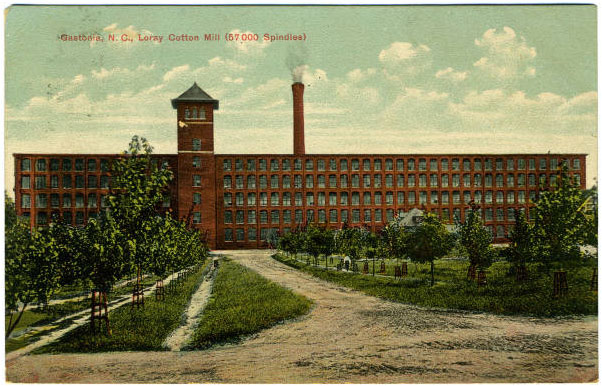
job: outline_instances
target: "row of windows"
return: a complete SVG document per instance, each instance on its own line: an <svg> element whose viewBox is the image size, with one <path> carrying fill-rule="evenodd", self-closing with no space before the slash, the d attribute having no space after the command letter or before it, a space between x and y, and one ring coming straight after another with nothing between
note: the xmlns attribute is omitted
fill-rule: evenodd
<svg viewBox="0 0 602 386"><path fill-rule="evenodd" d="M297 189L304 188L327 188L346 188L350 186L359 189L361 181L363 188L381 188L383 184L383 175L379 174L372 175L368 174L361 175L357 174L347 175L327 175L320 174L316 176L312 175L293 175L273 175L258 175L258 183L255 175L238 175L234 176L234 188L239 189L245 189L245 181L247 189L256 189L258 185L260 189L267 189L269 180L269 187L273 189L287 189L293 186ZM440 176L436 174L418 174L418 182L415 174L404 175L399 173L396 177L392 174L385 174L384 183L385 188L400 187L440 187L450 187L450 175L446 174ZM528 174L520 173L516 175L510 173L505 175L497 173L495 177L495 187L523 187L527 186L534 187L538 185L545 187L548 183L552 186L556 186L558 177L556 174L548 175L544 173L537 175L532 173ZM451 174L451 187L494 187L494 174L487 174L483 175L477 173L472 176L468 174ZM231 189L233 185L233 176L226 174L223 178L223 189ZM572 178L577 185L581 183L581 174L575 173Z"/></svg>
<svg viewBox="0 0 602 386"><path fill-rule="evenodd" d="M294 214L294 223L301 224L304 222L303 215L303 210L285 210L281 211L277 210L260 210L258 219L256 210L247 210L245 220L245 211L241 210L233 211L228 210L224 211L224 224L281 224L292 224ZM517 209L513 208L497 208L494 212L494 208L487 208L483 211L480 211L486 222L496 221L501 222L507 221L514 222L516 218L518 210L524 211L524 208ZM351 209L351 223L366 222L383 222L383 209ZM332 223L345 222L349 221L349 210L345 209L335 209L325 210L321 209L317 211L319 223ZM442 219L449 222L451 219L450 215L457 219L461 219L461 211L458 207L451 212L448 208L443 208L440 214ZM387 222L393 220L395 213L393 209L388 209L384 211ZM314 221L314 210L307 210L306 215L307 221ZM359 216L363 213L363 217Z"/></svg>
<svg viewBox="0 0 602 386"><path fill-rule="evenodd" d="M205 111L202 107L197 110L197 108L191 108L193 109L186 108L184 114L184 118L193 120L196 119L202 120L206 119L205 116Z"/></svg>
<svg viewBox="0 0 602 386"><path fill-rule="evenodd" d="M419 158L417 163L414 158L395 160L395 170L403 171L407 165L407 171L426 171L451 170L457 171L462 170L466 171L495 170L499 171L506 170L544 170L549 169L556 170L561 163L570 168L570 160L554 158L525 159L501 158L487 158L483 161L479 158L472 159L466 158L451 158L451 166L448 158L439 159L435 158ZM383 159L350 159L338 159L332 158L328 160L318 158L316 167L318 171L325 171L328 163L328 170L333 171L339 170L344 171L349 170L349 164L352 171L359 171L361 166L361 170L368 171L378 171L383 170ZM255 171L257 166L260 171L268 171L268 159L246 159L246 164L244 159L234 159L234 167L235 171L243 171L246 166L246 171ZM297 171L303 169L303 159L297 159L292 160L287 159L274 158L269 160L270 171L282 170L287 171L293 169ZM384 171L394 171L394 159L388 158L384 160ZM232 171L232 159L224 159L222 165L223 171ZM305 159L305 170L314 170L314 159ZM573 158L572 163L573 170L579 170L582 166L579 158Z"/></svg>
<svg viewBox="0 0 602 386"><path fill-rule="evenodd" d="M87 175L87 185L86 182L86 178L82 175L64 175L60 176L56 175L52 175L48 176L35 176L34 182L35 189L44 189L48 187L55 189L61 188L64 189L79 188L95 188L108 189L110 185L110 176L106 175L97 176L95 175ZM21 189L31 189L31 176L27 175L23 175L21 178Z"/></svg>
<svg viewBox="0 0 602 386"><path fill-rule="evenodd" d="M67 193L60 195L55 193L51 194L40 193L35 195L35 208L46 208L49 206L52 208L72 208L70 207L83 208L86 206L84 200L86 195L79 193L75 194L75 199L73 200L74 195ZM100 207L104 208L108 207L107 195L98 195L95 193L91 193L87 195L87 208L98 208L98 198L100 198ZM29 194L21 194L21 208L31 208L31 200L32 196ZM169 196L163 201L163 207L167 207L171 206Z"/></svg>
<svg viewBox="0 0 602 386"><path fill-rule="evenodd" d="M39 172L54 171L58 171L69 172L73 171L78 172L94 172L98 170L105 172L110 171L110 164L112 160L108 159L101 159L99 160L91 158L87 159L79 158L74 159L68 158L58 159L60 158L52 158L48 159L40 158L35 161L35 171ZM20 164L20 171L25 172L32 171L32 163L30 158L22 158ZM169 162L166 158L161 161L161 166L166 169L169 165ZM153 158L151 162L154 166L158 166L159 161L157 158Z"/></svg>
<svg viewBox="0 0 602 386"><path fill-rule="evenodd" d="M417 199L419 204L441 204L445 205L450 203L457 204L467 204L471 202L490 204L523 204L527 203L527 191L488 191L484 193L480 191L463 191L443 192L433 191L405 192L401 191L395 192L369 192L351 192L351 196L348 192L319 192L315 195L311 192L306 192L304 196L303 192L285 192L281 194L277 192L260 192L258 196L256 193L247 193L245 202L245 194L241 192L235 193L224 193L224 207L231 207L234 199L235 206L256 206L258 202L260 206L291 206L293 202L295 206L323 206L352 205L383 205L383 195L385 205L395 205L415 204ZM537 191L529 191L528 202L534 202L537 198ZM200 193L198 199L200 204Z"/></svg>
<svg viewBox="0 0 602 386"><path fill-rule="evenodd" d="M60 220L68 224L73 224L73 213L70 211L63 211L62 213L56 212L52 212L50 215L46 212L42 211L38 211L36 214L36 218L35 220L37 225L44 225L48 224L49 220L54 220L58 221ZM85 216L83 211L75 211L75 225L83 226L85 222ZM88 212L88 219L97 218L98 214L97 212ZM25 217L30 217L30 212L24 212L23 215Z"/></svg>

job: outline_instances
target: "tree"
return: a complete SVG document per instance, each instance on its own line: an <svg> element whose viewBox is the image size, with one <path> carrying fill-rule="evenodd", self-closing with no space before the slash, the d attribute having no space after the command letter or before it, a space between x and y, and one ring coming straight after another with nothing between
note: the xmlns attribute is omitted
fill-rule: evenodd
<svg viewBox="0 0 602 386"><path fill-rule="evenodd" d="M467 254L470 262L470 267L482 269L490 265L493 250L491 248L492 235L488 229L484 227L476 206L473 203L470 210L465 212L465 221L457 224L459 239L461 245Z"/></svg>
<svg viewBox="0 0 602 386"><path fill-rule="evenodd" d="M23 220L18 220L16 224L7 230L5 243L6 307L11 313L6 334L7 338L19 322L27 305L35 301L39 303L47 303L51 295L59 286L60 270L56 245L47 228L29 230L29 223ZM20 303L22 307L17 318L13 323L12 313L17 310Z"/></svg>
<svg viewBox="0 0 602 386"><path fill-rule="evenodd" d="M453 237L435 214L430 213L426 213L423 218L422 222L408 232L407 241L407 251L410 258L415 261L423 263L430 262L431 270L431 281L430 285L434 286L434 261L446 255L453 246Z"/></svg>
<svg viewBox="0 0 602 386"><path fill-rule="evenodd" d="M333 233L329 230L321 228L311 223L306 229L305 234L305 243L304 250L314 258L314 264L317 264L318 257L322 254L329 255L333 249Z"/></svg>
<svg viewBox="0 0 602 386"><path fill-rule="evenodd" d="M515 269L519 267L525 267L527 262L530 262L534 260L536 255L534 245L532 226L527 221L523 211L518 211L516 217L516 223L510 234L510 244L506 251L507 260L512 264Z"/></svg>
<svg viewBox="0 0 602 386"><path fill-rule="evenodd" d="M400 259L404 256L406 251L405 238L406 234L405 229L401 224L401 216L397 216L389 222L381 232L381 242L384 249L391 258Z"/></svg>
<svg viewBox="0 0 602 386"><path fill-rule="evenodd" d="M588 231L591 227L583 205L586 197L582 191L573 183L568 175L566 165L558 174L556 186L549 190L541 193L532 212L532 217L534 221L534 235L537 246L537 255L548 270L558 266L570 265L578 261L581 255L579 246L586 243Z"/></svg>
<svg viewBox="0 0 602 386"><path fill-rule="evenodd" d="M165 168L159 168L156 162L151 159L152 147L145 139L134 136L122 157L112 163L111 174L112 172L111 189L108 199L111 217L115 222L116 227L122 232L126 239L124 251L130 262L137 270L137 276L139 281L141 267L147 258L142 247L152 234L154 218L157 214L157 208L163 202L167 186L173 175L171 171Z"/></svg>

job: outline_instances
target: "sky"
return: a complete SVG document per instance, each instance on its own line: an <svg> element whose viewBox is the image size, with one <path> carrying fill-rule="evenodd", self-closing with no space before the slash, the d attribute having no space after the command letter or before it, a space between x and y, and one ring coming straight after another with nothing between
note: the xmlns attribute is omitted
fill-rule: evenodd
<svg viewBox="0 0 602 386"><path fill-rule="evenodd" d="M146 136L158 153L175 153L177 122L170 101L195 83L221 103L215 118L215 153L292 153L292 74L302 77L305 86L305 140L307 153L587 153L587 186L593 186L597 173L597 115L596 8L590 5L462 6L12 6L7 11L5 29L5 186L10 195L14 186L13 153L119 153L134 135ZM60 36L98 34L104 41L63 41ZM263 41L264 34L281 35L305 35L306 40ZM169 34L199 36L199 42L169 41ZM226 34L242 36L257 34L258 41L225 41ZM139 36L163 36L162 42L138 41ZM132 41L109 41L109 35L131 37ZM204 34L220 34L220 41L204 41Z"/></svg>

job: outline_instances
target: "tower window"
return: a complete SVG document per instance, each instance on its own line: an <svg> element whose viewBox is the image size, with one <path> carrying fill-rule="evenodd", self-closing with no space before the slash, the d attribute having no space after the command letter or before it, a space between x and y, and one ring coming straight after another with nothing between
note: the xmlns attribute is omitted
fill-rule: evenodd
<svg viewBox="0 0 602 386"><path fill-rule="evenodd" d="M203 120L206 119L205 110L203 108L199 108L199 112L198 110L199 115L199 119Z"/></svg>
<svg viewBox="0 0 602 386"><path fill-rule="evenodd" d="M196 108L193 108L192 111L192 119L197 119L197 112Z"/></svg>
<svg viewBox="0 0 602 386"><path fill-rule="evenodd" d="M190 117L190 111L187 107L185 110L185 119L189 119Z"/></svg>
<svg viewBox="0 0 602 386"><path fill-rule="evenodd" d="M193 138L192 143L192 150L195 151L200 151L201 149L201 140L197 138Z"/></svg>

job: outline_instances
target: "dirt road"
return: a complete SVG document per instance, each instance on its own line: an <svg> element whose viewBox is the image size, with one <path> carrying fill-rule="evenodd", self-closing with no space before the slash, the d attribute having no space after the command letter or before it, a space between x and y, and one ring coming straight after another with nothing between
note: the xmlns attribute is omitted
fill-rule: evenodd
<svg viewBox="0 0 602 386"><path fill-rule="evenodd" d="M340 383L344 382L363 383L516 382L569 382L594 381L598 375L597 336L597 318L538 319L430 310L385 301L327 283L298 272L271 259L267 251L239 251L224 253L272 280L313 300L315 305L308 315L261 332L238 345L228 345L205 351L50 355L27 356L7 362L7 379L14 382L180 383L185 382L239 383Z"/></svg>

